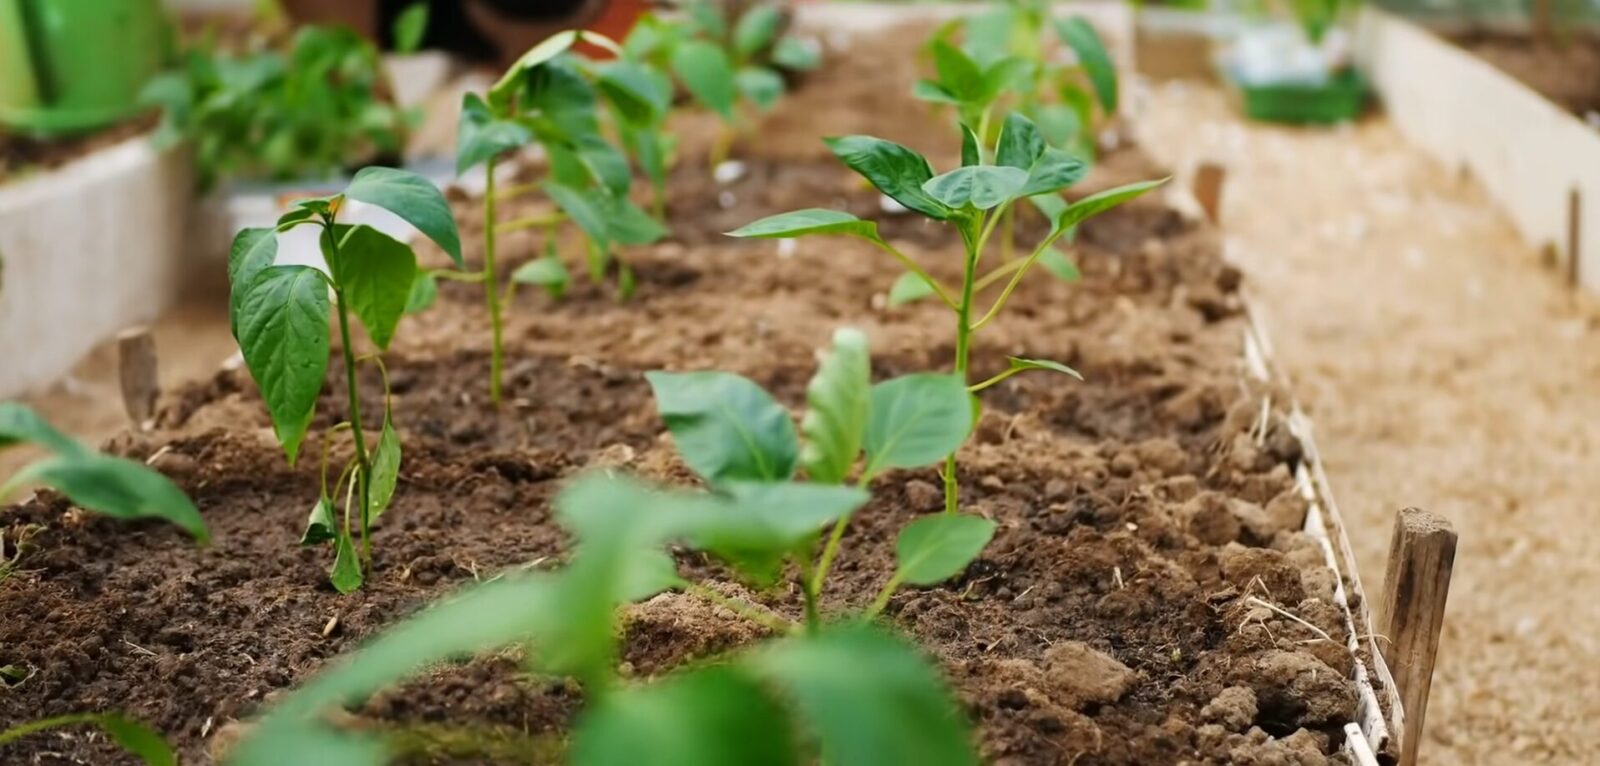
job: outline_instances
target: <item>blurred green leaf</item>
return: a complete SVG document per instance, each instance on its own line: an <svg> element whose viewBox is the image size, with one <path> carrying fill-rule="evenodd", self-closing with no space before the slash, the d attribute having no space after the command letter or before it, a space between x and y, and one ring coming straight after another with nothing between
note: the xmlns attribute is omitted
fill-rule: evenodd
<svg viewBox="0 0 1600 766"><path fill-rule="evenodd" d="M722 372L694 372L678 373L657 371L645 374L655 394L658 409L686 463L712 485L732 481L785 481L795 473L799 448L794 425L788 412L757 384L738 375Z"/></svg>

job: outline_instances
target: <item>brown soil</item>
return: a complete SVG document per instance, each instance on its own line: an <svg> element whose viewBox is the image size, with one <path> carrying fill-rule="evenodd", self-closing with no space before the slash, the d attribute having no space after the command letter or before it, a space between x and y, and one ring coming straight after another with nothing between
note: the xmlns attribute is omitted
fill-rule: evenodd
<svg viewBox="0 0 1600 766"><path fill-rule="evenodd" d="M156 432L118 437L110 448L153 461L195 497L217 540L201 551L161 524L116 525L47 495L7 511L10 530L39 524L17 574L0 584L0 663L25 666L33 675L0 694L0 726L76 710L121 709L163 730L190 760L204 761L261 702L448 589L509 567L560 560L567 539L550 520L549 500L566 478L593 466L621 466L663 481L688 482L640 374L651 369L722 369L746 374L798 407L818 349L840 324L860 326L872 337L876 378L947 365L954 346L947 313L933 305L879 309L896 264L853 240L804 240L785 258L769 243L735 243L717 233L771 212L823 203L876 215L877 195L826 156L818 134L869 130L938 152L934 162L948 168L955 152L936 119L904 96L916 33L857 47L788 100L740 152L750 166L745 178L719 190L700 171L704 133L688 133L689 155L673 182L673 239L629 254L641 284L632 302L617 304L608 288L582 284L560 304L530 292L519 297L508 326L507 407L495 413L484 404L487 326L473 287L449 284L434 312L407 323L389 361L406 454L397 502L375 534L377 574L363 591L340 598L325 583L326 552L295 547L315 490L315 440L297 470L285 466L254 388L243 371L225 371L168 397ZM1239 274L1221 261L1216 234L1147 199L1088 223L1076 248L1085 281L1067 286L1037 274L975 345L974 375L989 376L1013 353L1062 360L1085 372L1088 384L1043 374L1016 377L985 395L985 416L961 457L962 507L1000 522L996 540L960 579L895 598L887 619L919 640L943 666L977 725L985 760L1009 764L1319 764L1332 762L1355 706L1345 634L1317 548L1297 530L1304 513L1288 478L1300 451L1277 415L1252 438L1264 394L1242 374ZM437 670L357 711L426 740L443 723L488 731L479 744L560 734L580 700L567 683L527 678L503 655ZM940 504L932 469L885 476L849 534L825 605L835 611L864 605L890 572L894 532ZM760 638L759 630L690 597L670 593L629 609L624 670L640 678ZM10 747L8 761L116 763L116 750L94 735L43 734ZM908 218L888 218L886 234L948 281L960 270L956 238ZM1132 149L1108 156L1086 189L1159 174ZM344 418L343 387L331 377L313 429ZM724 570L697 557L680 557L685 572L734 592ZM436 741L416 762L510 761L450 750ZM794 592L745 594L795 617L801 610ZM506 237L507 269L536 252L531 236ZM1271 603L1324 631L1332 640L1251 600ZM471 205L461 207L469 246L479 233ZM362 396L377 405L378 380L368 375Z"/></svg>
<svg viewBox="0 0 1600 766"><path fill-rule="evenodd" d="M1454 37L1455 43L1516 78L1569 111L1582 117L1591 112L1600 112L1600 39L1581 33L1572 34L1569 38L1545 43L1537 43L1527 35L1478 31Z"/></svg>
<svg viewBox="0 0 1600 766"><path fill-rule="evenodd" d="M0 128L0 183L20 179L37 172L59 167L79 158L121 142L149 130L155 123L155 116L148 116L84 134L46 138L35 137Z"/></svg>

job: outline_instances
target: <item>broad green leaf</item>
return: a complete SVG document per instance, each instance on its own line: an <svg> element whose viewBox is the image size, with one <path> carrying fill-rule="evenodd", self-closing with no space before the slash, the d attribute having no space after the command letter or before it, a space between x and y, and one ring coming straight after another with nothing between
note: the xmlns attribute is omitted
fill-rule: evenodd
<svg viewBox="0 0 1600 766"><path fill-rule="evenodd" d="M351 536L347 530L340 528L335 535L335 559L329 574L330 582L339 593L348 594L360 588L364 579L362 567Z"/></svg>
<svg viewBox="0 0 1600 766"><path fill-rule="evenodd" d="M547 182L544 186L546 193L556 204L587 236L604 250L610 248L610 229L606 216L606 206L605 193L598 189L583 190L555 182Z"/></svg>
<svg viewBox="0 0 1600 766"><path fill-rule="evenodd" d="M1068 208L1068 204L1063 197L1055 193L1027 196L1029 203L1052 225L1051 234L1055 234L1062 216Z"/></svg>
<svg viewBox="0 0 1600 766"><path fill-rule="evenodd" d="M771 44L782 23L782 13L777 3L763 3L750 8L738 19L733 32L733 48L741 58L747 58Z"/></svg>
<svg viewBox="0 0 1600 766"><path fill-rule="evenodd" d="M831 151L850 168L867 179L875 188L910 209L937 220L948 219L955 211L926 192L922 186L934 176L931 166L924 157L913 150L898 144L871 136L854 135L823 139Z"/></svg>
<svg viewBox="0 0 1600 766"><path fill-rule="evenodd" d="M248 367L264 399L289 463L293 465L313 414L316 400L323 386L329 359L329 301L327 284L322 274L309 266L272 267L263 271L246 290L238 312L236 335Z"/></svg>
<svg viewBox="0 0 1600 766"><path fill-rule="evenodd" d="M1003 5L981 13L970 14L963 20L964 46L973 59L987 65L1005 56L1010 44L1013 32L1017 24L1017 12L1012 8Z"/></svg>
<svg viewBox="0 0 1600 766"><path fill-rule="evenodd" d="M324 496L319 499L310 512L300 543L303 546L315 545L335 539L337 523L335 517L333 503L328 497Z"/></svg>
<svg viewBox="0 0 1600 766"><path fill-rule="evenodd" d="M1038 261L1042 266L1058 279L1064 282L1073 283L1081 280L1081 273L1075 263L1065 254L1053 247L1046 247L1040 255Z"/></svg>
<svg viewBox="0 0 1600 766"><path fill-rule="evenodd" d="M740 376L723 372L699 372L677 373L655 371L645 374L657 398L657 406L685 462L712 485L730 481L785 481L794 474L798 458L798 443L794 425L788 412L757 384Z"/></svg>
<svg viewBox="0 0 1600 766"><path fill-rule="evenodd" d="M878 239L875 222L861 219L847 212L820 208L810 208L762 218L726 234L731 237L781 239L817 234L838 234L855 236L874 240Z"/></svg>
<svg viewBox="0 0 1600 766"><path fill-rule="evenodd" d="M523 87L523 95L517 109L518 114L535 116L546 124L554 127L564 141L577 142L587 139L597 139L600 129L596 89L583 74L575 57L563 54L527 70Z"/></svg>
<svg viewBox="0 0 1600 766"><path fill-rule="evenodd" d="M1086 219L1104 212L1133 199L1165 183L1168 179L1164 178L1158 180L1139 182L1107 190L1084 198L1070 204L1056 221L1056 229L1064 229L1073 226Z"/></svg>
<svg viewBox="0 0 1600 766"><path fill-rule="evenodd" d="M943 41L935 40L930 48L938 77L938 83L960 101L970 102L980 98L984 90L983 72L974 61L959 49Z"/></svg>
<svg viewBox="0 0 1600 766"><path fill-rule="evenodd" d="M723 7L714 0L691 0L684 4L688 11L689 19L699 32L710 38L717 39L725 39L728 35L728 30L723 14Z"/></svg>
<svg viewBox="0 0 1600 766"><path fill-rule="evenodd" d="M1022 189L1018 192L1019 196L1034 196L1058 191L1080 180L1088 171L1088 164L1077 157L1054 147L1046 147L1029 171L1028 178Z"/></svg>
<svg viewBox="0 0 1600 766"><path fill-rule="evenodd" d="M488 102L499 107L510 105L526 71L549 61L571 48L578 39L580 32L573 30L568 30L552 35L526 51L502 76L488 91Z"/></svg>
<svg viewBox="0 0 1600 766"><path fill-rule="evenodd" d="M1078 371L1066 365L1049 360L1034 359L1017 357L1008 357L1009 368L1015 370L1044 370L1062 373L1082 381L1083 377Z"/></svg>
<svg viewBox="0 0 1600 766"><path fill-rule="evenodd" d="M897 578L908 584L923 586L933 585L960 574L976 558L992 539L996 526L993 521L975 515L959 514L941 514L917 519L903 528L896 541Z"/></svg>
<svg viewBox="0 0 1600 766"><path fill-rule="evenodd" d="M1073 142L1078 136L1082 128L1082 123L1076 111L1065 105L1057 103L1045 103L1037 106L1034 112L1036 123L1048 143L1053 146L1066 146Z"/></svg>
<svg viewBox="0 0 1600 766"><path fill-rule="evenodd" d="M868 625L829 628L816 635L795 635L758 648L738 662L777 688L781 697L797 712L805 730L821 745L817 762L847 766L872 766L880 764L914 764L918 766L973 766L978 763L968 722L934 667L910 644Z"/></svg>
<svg viewBox="0 0 1600 766"><path fill-rule="evenodd" d="M1103 110L1108 114L1116 111L1118 103L1118 83L1116 69L1094 27L1085 19L1078 15L1069 18L1055 20L1054 28L1061 41L1073 49L1092 84Z"/></svg>
<svg viewBox="0 0 1600 766"><path fill-rule="evenodd" d="M843 484L861 449L866 426L871 385L868 343L865 333L852 328L840 328L834 333L832 350L822 361L807 388L808 411L802 420L801 429L804 439L800 461L811 481L821 484Z"/></svg>
<svg viewBox="0 0 1600 766"><path fill-rule="evenodd" d="M949 207L959 209L970 206L979 210L987 210L998 206L1014 198L1028 180L1028 173L1017 168L1000 165L979 165L959 168L933 178L926 182L923 188L931 196Z"/></svg>
<svg viewBox="0 0 1600 766"><path fill-rule="evenodd" d="M963 167L983 164L981 142L970 127L963 123L961 124L962 138L961 163Z"/></svg>
<svg viewBox="0 0 1600 766"><path fill-rule="evenodd" d="M726 120L733 120L735 99L737 95L733 68L725 52L714 44L700 40L691 40L677 47L672 53L672 68L687 89L700 103L716 112Z"/></svg>
<svg viewBox="0 0 1600 766"><path fill-rule="evenodd" d="M1046 143L1036 125L1020 112L1013 112L1007 116L1003 124L996 151L996 164L1021 169L1025 171L1030 170L1038 159L1044 154Z"/></svg>
<svg viewBox="0 0 1600 766"><path fill-rule="evenodd" d="M935 294L932 286L918 274L909 271L901 274L892 286L888 296L889 306L898 306L910 303Z"/></svg>
<svg viewBox="0 0 1600 766"><path fill-rule="evenodd" d="M48 424L31 409L17 402L0 402L0 449L19 443L31 443L43 446L55 453L67 455L84 455L93 453L77 442Z"/></svg>
<svg viewBox="0 0 1600 766"><path fill-rule="evenodd" d="M691 547L709 552L724 560L759 587L769 587L781 575L784 562L791 555L807 555L812 543L825 526L851 515L871 498L866 490L854 487L807 483L779 482L731 482L720 486L718 494L707 496L700 511L684 515L684 536Z"/></svg>
<svg viewBox="0 0 1600 766"><path fill-rule="evenodd" d="M511 119L498 119L491 113L487 104L475 93L464 94L458 126L456 157L456 171L459 176L469 169L501 154L526 145L533 141L533 133L524 123Z"/></svg>
<svg viewBox="0 0 1600 766"><path fill-rule="evenodd" d="M387 349L396 328L407 307L417 274L416 257L411 247L369 226L362 225L349 228L338 226L333 233L341 239L336 256L328 249L329 232L324 233L324 250L341 296L366 328L371 340L381 349Z"/></svg>
<svg viewBox="0 0 1600 766"><path fill-rule="evenodd" d="M237 335L237 314L245 292L259 274L274 263L277 253L277 241L275 229L270 228L245 228L237 233L230 250L228 272L230 287L230 325Z"/></svg>
<svg viewBox="0 0 1600 766"><path fill-rule="evenodd" d="M581 166L584 182L567 182L578 188L584 188L590 179L614 196L625 196L632 182L632 172L625 154L597 135L590 135L579 141L570 155ZM551 153L552 158L560 153Z"/></svg>
<svg viewBox="0 0 1600 766"><path fill-rule="evenodd" d="M625 196L617 195L609 197L606 204L607 216L607 231L609 239L616 243L626 245L640 245L654 243L667 234L666 229L655 219Z"/></svg>
<svg viewBox="0 0 1600 766"><path fill-rule="evenodd" d="M650 70L635 62L629 61L607 62L599 68L596 87L612 106L625 123L638 127L653 125L659 121L670 107L671 88L662 88Z"/></svg>
<svg viewBox="0 0 1600 766"><path fill-rule="evenodd" d="M991 63L983 72L983 88L980 98L981 103L991 103L1003 93L1016 87L1028 88L1034 76L1034 64L1026 59L1008 56Z"/></svg>
<svg viewBox="0 0 1600 766"><path fill-rule="evenodd" d="M638 19L622 43L623 57L632 61L645 61L671 44L679 33L680 27L668 23L655 14L647 12Z"/></svg>
<svg viewBox="0 0 1600 766"><path fill-rule="evenodd" d="M922 373L900 377L875 385L871 393L869 422L865 438L865 448L868 460L866 474L873 477L885 469L918 467L934 463L955 452L970 432L972 417L966 384L959 375Z"/></svg>
<svg viewBox="0 0 1600 766"><path fill-rule="evenodd" d="M764 111L771 109L781 97L785 88L784 80L778 72L764 66L746 66L737 72L736 83L741 94L760 109Z"/></svg>
<svg viewBox="0 0 1600 766"><path fill-rule="evenodd" d="M564 263L558 257L547 256L525 263L511 274L512 281L517 283L541 285L553 298L561 298L570 283L570 274Z"/></svg>
<svg viewBox="0 0 1600 766"><path fill-rule="evenodd" d="M123 749L139 758L148 766L177 766L178 762L170 747L159 733L139 722L116 713L99 716L98 723Z"/></svg>
<svg viewBox="0 0 1600 766"><path fill-rule="evenodd" d="M928 80L920 80L913 84L912 95L916 98L926 102L957 106L963 103L955 95L938 83Z"/></svg>
<svg viewBox="0 0 1600 766"><path fill-rule="evenodd" d="M10 479L12 485L41 483L58 490L81 508L119 519L157 518L167 521L181 528L204 544L209 538L203 519L190 499L164 475L139 463L121 458L80 450L63 451L25 467Z"/></svg>
<svg viewBox="0 0 1600 766"><path fill-rule="evenodd" d="M392 32L393 48L396 53L407 54L417 51L421 46L426 33L429 19L429 10L428 3L419 1L411 4L404 9L395 20Z"/></svg>
<svg viewBox="0 0 1600 766"><path fill-rule="evenodd" d="M352 654L329 663L308 682L288 694L248 731L229 759L232 766L282 766L288 764L338 764L342 766L371 766L385 762L383 746L372 736L342 729L336 733L326 727L322 715L337 705L364 698L438 662L522 640L541 624L561 619L552 609L555 578L545 574L513 573L491 581L470 586L386 630Z"/></svg>
<svg viewBox="0 0 1600 766"><path fill-rule="evenodd" d="M447 253L458 268L464 268L458 230L448 204L441 193L431 182L419 175L407 171L383 167L367 167L357 173L345 191L345 196L384 208L414 226Z"/></svg>
<svg viewBox="0 0 1600 766"><path fill-rule="evenodd" d="M734 766L799 764L799 753L787 715L756 680L732 667L716 665L680 672L645 686L628 686L613 692L579 716L569 757L575 766Z"/></svg>
<svg viewBox="0 0 1600 766"><path fill-rule="evenodd" d="M406 303L405 314L409 315L423 312L430 308L437 302L438 294L437 282L434 276L426 271L417 269Z"/></svg>
<svg viewBox="0 0 1600 766"><path fill-rule="evenodd" d="M401 443L390 416L386 413L380 435L370 459L371 469L368 485L368 495L369 521L375 521L388 509L396 489L402 457Z"/></svg>
<svg viewBox="0 0 1600 766"><path fill-rule="evenodd" d="M813 43L793 36L786 36L779 39L774 47L771 58L773 63L780 67L793 71L808 71L816 69L821 64L821 55L819 47Z"/></svg>

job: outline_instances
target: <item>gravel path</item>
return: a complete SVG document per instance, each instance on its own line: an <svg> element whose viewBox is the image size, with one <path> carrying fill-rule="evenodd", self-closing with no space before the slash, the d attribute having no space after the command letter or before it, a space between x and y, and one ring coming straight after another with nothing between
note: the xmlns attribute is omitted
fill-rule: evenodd
<svg viewBox="0 0 1600 766"><path fill-rule="evenodd" d="M1230 253L1249 275L1279 356L1315 423L1334 489L1349 523L1365 583L1374 593L1381 583L1394 511L1408 504L1448 515L1462 535L1422 756L1424 764L1590 763L1600 745L1600 470L1600 307L1570 294L1489 202L1477 183L1431 161L1380 117L1336 129L1298 130L1245 124L1215 87L1167 82L1144 95L1138 129L1149 152L1181 171L1201 158L1222 160L1230 171L1221 215Z"/></svg>

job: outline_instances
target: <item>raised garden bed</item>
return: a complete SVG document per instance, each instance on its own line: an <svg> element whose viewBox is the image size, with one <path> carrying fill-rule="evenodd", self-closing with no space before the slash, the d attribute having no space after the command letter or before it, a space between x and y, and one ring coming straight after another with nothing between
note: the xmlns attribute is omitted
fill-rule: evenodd
<svg viewBox="0 0 1600 766"><path fill-rule="evenodd" d="M323 553L295 547L316 488L314 459L287 470L258 395L244 370L225 370L166 399L155 430L117 438L109 447L162 468L197 500L216 541L201 551L172 529L68 514L66 501L46 495L5 512L11 530L37 523L19 569L0 585L0 663L26 669L27 679L0 691L0 725L76 710L122 710L166 733L187 759L202 762L226 749L244 718L340 653L452 588L512 567L551 567L568 552L548 502L563 481L585 470L617 467L676 484L692 481L657 416L644 371L717 369L743 373L798 407L818 349L839 325L861 326L872 339L876 379L944 366L953 345L942 310L929 304L885 309L883 296L900 271L891 260L853 240L810 240L789 248L728 240L720 233L772 212L824 203L879 218L880 198L826 154L820 135L871 131L928 152L945 168L958 160L944 122L907 95L922 30L870 38L811 78L738 150L748 172L724 186L704 175L704 140L690 135L668 198L673 237L631 253L639 292L624 304L609 289L578 283L561 303L526 293L509 319L505 408L486 405L488 324L474 285L443 284L439 306L411 323L387 358L407 457L394 507L376 531L377 569L365 589L340 597L327 585ZM1348 726L1363 712L1344 597L1353 592L1330 567L1326 543L1307 533L1306 451L1287 414L1288 392L1261 377L1263 358L1239 293L1242 275L1222 261L1216 232L1149 198L1089 221L1075 247L1083 282L1030 281L973 352L976 376L1003 370L1007 353L1058 359L1085 372L1086 384L1060 376L1017 376L989 391L975 438L961 454L962 508L999 522L996 539L961 578L894 598L885 617L935 656L977 725L984 760L1006 764L1345 763ZM439 668L356 709L352 724L397 730L415 762L524 762L562 735L580 701L570 682L526 677L515 657L497 655ZM692 596L670 592L628 610L624 672L642 678L759 638L763 629ZM894 531L943 505L934 470L895 472L875 482L874 499L850 528L827 610L862 606L890 574ZM947 279L960 273L960 242L910 217L887 217L883 232ZM101 736L46 733L8 746L6 759L66 758L108 764L123 756ZM706 558L679 555L684 573L794 617L802 609L797 592L746 593ZM1136 147L1108 154L1078 193L1163 174ZM311 433L344 418L343 385L330 379ZM535 237L508 234L500 247L507 271L536 255ZM481 233L473 203L457 207L470 261ZM363 381L364 407L377 407L381 389L376 374ZM1024 218L1023 238L1040 235L1042 223ZM445 725L474 729L472 738L443 734Z"/></svg>

